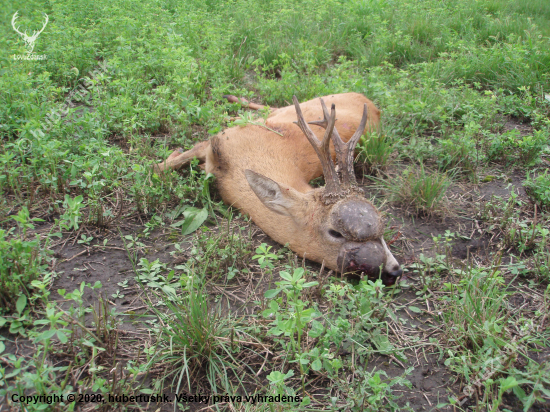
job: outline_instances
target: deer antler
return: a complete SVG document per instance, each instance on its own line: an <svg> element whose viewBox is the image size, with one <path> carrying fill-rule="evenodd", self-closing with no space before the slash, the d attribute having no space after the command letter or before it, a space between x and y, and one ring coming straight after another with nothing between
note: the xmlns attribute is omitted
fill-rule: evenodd
<svg viewBox="0 0 550 412"><path fill-rule="evenodd" d="M356 181L353 164L355 147L363 133L366 126L368 114L367 105L364 103L363 114L358 128L348 142L344 144L335 127L333 127L332 136L332 140L335 148L337 164L338 164L343 182L343 188L346 188L356 184ZM330 119L327 108L322 98L320 98L321 104L323 110L324 118L322 121L309 122L309 124L314 124L323 127L328 131ZM334 112L334 105L332 105L331 111Z"/></svg>
<svg viewBox="0 0 550 412"><path fill-rule="evenodd" d="M298 119L297 124L305 135L320 159L326 184L325 190L325 194L337 194L340 190L340 181L330 154L330 142L332 133L336 131L334 125L336 120L335 115L335 106L332 104L330 117L323 103L323 107L325 114L325 126L326 130L322 141L320 141L305 121L297 98L293 95L293 99Z"/></svg>
<svg viewBox="0 0 550 412"><path fill-rule="evenodd" d="M37 32L33 32L33 37L35 40L45 28L49 21L49 19L48 15L44 13L45 19L45 21L42 28Z"/></svg>
<svg viewBox="0 0 550 412"><path fill-rule="evenodd" d="M15 21L17 20L18 16L18 11L13 15L11 23L14 30L20 35L24 37L26 36L26 30L25 33L21 33L15 25Z"/></svg>

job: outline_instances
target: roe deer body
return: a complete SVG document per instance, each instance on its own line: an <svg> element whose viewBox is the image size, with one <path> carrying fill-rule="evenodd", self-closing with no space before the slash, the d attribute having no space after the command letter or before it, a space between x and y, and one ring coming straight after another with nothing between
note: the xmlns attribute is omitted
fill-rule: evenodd
<svg viewBox="0 0 550 412"><path fill-rule="evenodd" d="M164 162L154 167L158 172L170 168L177 169L197 157L207 172L215 175L223 202L238 208L245 213L268 235L279 243L286 244L299 255L341 272L362 272L372 277L379 277L381 267L384 284L392 285L403 271L383 240L384 223L379 212L357 186L353 169L354 149L365 128L372 130L378 127L381 113L370 100L357 93L337 94L299 104L294 96L294 105L272 110L264 124L278 133L257 125L229 128L212 137L209 141L199 143L192 149L183 153L178 149ZM326 178L326 187L313 189L308 182L322 175ZM233 96L224 96L231 101L240 101ZM263 106L249 104L250 108L258 109ZM332 106L330 114L324 102ZM338 120L335 116L335 105L338 111Z"/></svg>

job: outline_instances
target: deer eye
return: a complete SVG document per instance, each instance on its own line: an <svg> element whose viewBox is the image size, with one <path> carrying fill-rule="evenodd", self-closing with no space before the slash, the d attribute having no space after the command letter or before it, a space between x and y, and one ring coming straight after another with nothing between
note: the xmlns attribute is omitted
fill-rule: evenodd
<svg viewBox="0 0 550 412"><path fill-rule="evenodd" d="M328 232L330 236L334 237L335 238L340 239L344 237L341 233L331 229Z"/></svg>

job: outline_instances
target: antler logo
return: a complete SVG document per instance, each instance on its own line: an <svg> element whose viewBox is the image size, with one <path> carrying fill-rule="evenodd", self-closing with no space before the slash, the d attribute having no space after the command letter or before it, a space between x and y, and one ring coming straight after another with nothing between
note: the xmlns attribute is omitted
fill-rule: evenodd
<svg viewBox="0 0 550 412"><path fill-rule="evenodd" d="M18 27L16 27L16 21L18 17L18 11L13 16L11 21L13 29L20 35L21 35L25 43L25 46L29 55L33 52L34 46L36 41L38 37L42 32L45 28L49 20L48 15L44 13L45 21L42 28L38 31L33 31L33 34L29 36L26 31L24 32L19 31Z"/></svg>

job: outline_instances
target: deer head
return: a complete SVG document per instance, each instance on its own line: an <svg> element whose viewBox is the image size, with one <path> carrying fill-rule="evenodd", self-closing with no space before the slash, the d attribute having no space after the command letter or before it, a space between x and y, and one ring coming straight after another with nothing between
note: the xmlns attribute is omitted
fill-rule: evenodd
<svg viewBox="0 0 550 412"><path fill-rule="evenodd" d="M330 115L323 100L321 102L325 120L310 123L326 128L323 140L319 140L305 121L296 96L293 100L298 118L297 124L313 147L321 162L326 184L325 188L313 189L306 193L302 193L285 184L281 184L250 170L245 170L245 175L251 188L266 207L279 214L291 218L282 220L280 224L286 226L283 231L287 233L291 249L315 261L324 262L327 267L345 273L363 273L371 277L381 276L386 285L393 285L402 273L400 266L389 250L383 238L384 222L377 208L365 198L361 189L357 187L353 166L355 146L363 133L367 122L367 107L365 103L361 121L358 128L349 141L344 144L335 127L335 108L332 104ZM330 141L334 144L336 155L336 166L330 153Z"/></svg>
<svg viewBox="0 0 550 412"><path fill-rule="evenodd" d="M42 28L38 31L33 31L33 34L31 36L27 35L27 32L20 32L16 26L16 21L18 17L18 11L13 16L11 21L13 29L20 35L21 35L25 43L27 50L28 54L32 53L34 48L34 44L38 37L45 28L49 20L48 14L44 14L45 18L45 21Z"/></svg>

